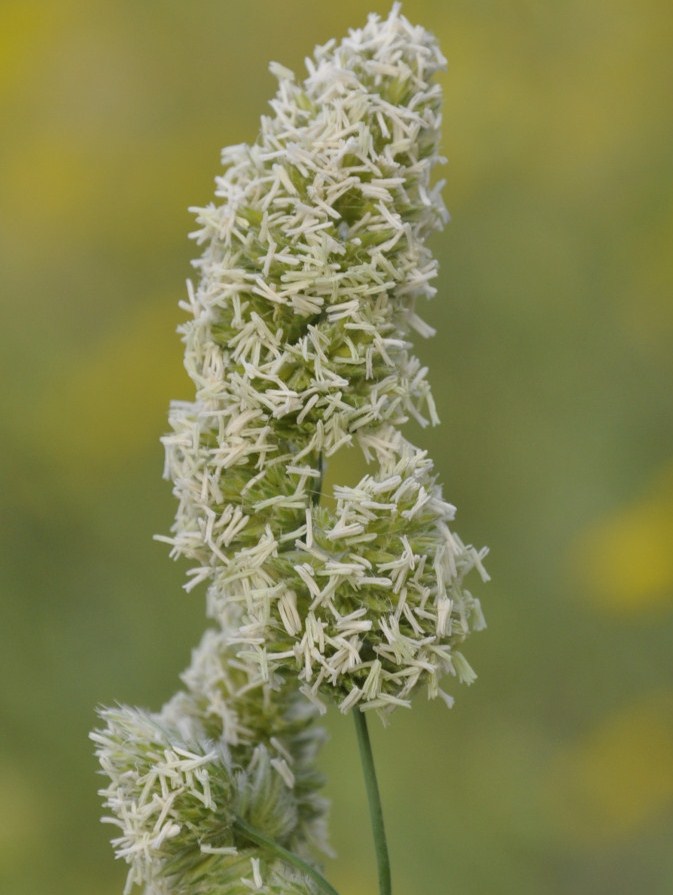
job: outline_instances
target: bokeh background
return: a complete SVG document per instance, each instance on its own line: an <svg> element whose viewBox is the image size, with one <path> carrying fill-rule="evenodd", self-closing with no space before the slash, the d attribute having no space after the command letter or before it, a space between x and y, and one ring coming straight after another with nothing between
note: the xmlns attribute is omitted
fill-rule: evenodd
<svg viewBox="0 0 673 895"><path fill-rule="evenodd" d="M521 895L665 895L673 890L673 637L673 18L668 0L508 0L407 0L406 15L437 33L450 63L445 84L446 200L455 220L433 243L442 264L438 295L424 313L439 334L418 350L429 365L443 426L417 436L435 457L464 538L491 547L492 583L482 589L489 626L465 651L481 677L470 690L454 687L455 709L423 701L374 732L398 895L514 893ZM87 738L97 704L118 700L157 709L171 694L204 625L202 594L181 592L184 571L151 536L169 530L174 508L159 448L169 399L191 397L175 330L193 248L188 206L209 202L222 144L252 140L275 85L266 67L272 58L298 70L314 45L363 23L369 9L386 13L387 3L341 0L337 3L203 0L3 0L0 7L1 480L0 552L2 556L0 786L0 891L9 895L110 895L121 892L125 868L113 860L98 802L96 767ZM376 880L350 719L331 715L323 763L333 804L333 837L339 856L326 871L343 895L371 895Z"/></svg>

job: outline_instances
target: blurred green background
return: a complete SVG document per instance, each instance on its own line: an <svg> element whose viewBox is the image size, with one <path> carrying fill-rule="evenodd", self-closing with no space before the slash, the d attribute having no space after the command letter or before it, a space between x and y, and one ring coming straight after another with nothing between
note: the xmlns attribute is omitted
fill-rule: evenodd
<svg viewBox="0 0 673 895"><path fill-rule="evenodd" d="M450 65L445 84L446 200L455 221L433 243L442 264L438 295L424 313L439 334L418 350L429 365L443 426L417 437L437 460L447 497L459 507L457 529L467 540L492 547L483 599L489 626L465 651L481 677L470 690L454 687L454 711L423 701L374 732L398 895L670 893L673 889L673 681L671 622L673 585L673 18L668 0L568 0L562 3L527 0L407 0L403 12L438 35ZM204 625L202 593L182 593L183 567L172 564L152 533L168 531L174 511L159 444L170 399L191 397L175 330L194 247L185 236L194 225L186 207L209 202L222 144L252 140L275 85L266 67L271 58L297 69L316 44L362 24L370 8L385 14L388 4L360 0L227 3L223 0L5 0L0 5L0 190L2 438L0 539L2 556L0 786L0 891L9 895L110 895L121 892L125 868L113 859L100 815L94 759L87 738L97 704L118 700L157 709L172 692ZM331 741L324 753L338 858L326 871L343 895L372 895L376 881L350 719L329 716Z"/></svg>

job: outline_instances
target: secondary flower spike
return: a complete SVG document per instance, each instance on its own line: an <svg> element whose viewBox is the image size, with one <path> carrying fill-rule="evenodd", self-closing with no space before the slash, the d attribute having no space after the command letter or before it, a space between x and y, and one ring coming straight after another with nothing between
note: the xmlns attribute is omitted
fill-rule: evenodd
<svg viewBox="0 0 673 895"><path fill-rule="evenodd" d="M240 895L261 890L278 895L315 895L315 887L308 878L293 871L272 849L254 846L236 827L241 820L314 866L314 851L330 852L325 837L326 803L317 793L323 782L314 765L325 732L313 723L315 711L297 691L277 679L262 683L256 669L238 661L217 633L209 630L195 652L190 670L184 675L187 690L179 692L157 714L123 706L99 711L104 726L91 733L102 770L109 782L100 792L110 814L102 819L121 831L112 841L117 855L129 864L125 894L137 883L147 895Z"/></svg>
<svg viewBox="0 0 673 895"><path fill-rule="evenodd" d="M439 159L441 90L433 78L445 63L433 36L404 19L397 4L385 21L372 14L364 28L316 49L303 81L278 63L270 66L279 86L256 142L225 148L215 203L197 210L198 282L185 306L194 318L183 327L186 367L196 387L195 401L172 405L166 469L180 503L171 539L173 554L194 560L189 586L208 581L208 612L243 661L257 665L262 676L297 674L304 693L319 704L333 698L344 712L354 707L384 711L405 704L420 684L436 697L442 676L453 673L468 684L475 675L457 647L484 622L478 601L463 584L473 567L487 580L481 561L485 552L464 545L451 527L455 509L444 500L430 457L404 437L400 429L410 416L422 424L439 422L425 372L409 341L411 331L427 337L433 330L416 314L417 299L433 296L437 264L425 242L448 218L433 174ZM363 453L369 471L354 487L335 487L330 501L320 504L324 466L339 450Z"/></svg>

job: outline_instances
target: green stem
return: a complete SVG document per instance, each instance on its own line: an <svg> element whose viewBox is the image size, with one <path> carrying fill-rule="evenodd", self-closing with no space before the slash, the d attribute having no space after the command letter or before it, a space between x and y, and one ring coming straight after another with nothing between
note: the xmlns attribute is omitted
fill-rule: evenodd
<svg viewBox="0 0 673 895"><path fill-rule="evenodd" d="M366 714L355 707L353 711L368 801L378 869L380 895L392 895L390 864L384 826L383 815L372 750L367 725Z"/></svg>
<svg viewBox="0 0 673 895"><path fill-rule="evenodd" d="M254 828L241 818L236 818L233 825L235 831L239 833L246 840L266 848L310 878L317 884L320 890L328 895L338 895L337 891L324 878L320 873L296 855Z"/></svg>

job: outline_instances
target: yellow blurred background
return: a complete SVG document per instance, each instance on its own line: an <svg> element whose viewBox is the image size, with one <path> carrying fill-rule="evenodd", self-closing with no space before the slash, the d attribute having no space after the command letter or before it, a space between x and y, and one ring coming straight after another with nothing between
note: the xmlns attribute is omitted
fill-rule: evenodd
<svg viewBox="0 0 673 895"><path fill-rule="evenodd" d="M448 498L459 507L457 530L470 541L490 544L492 583L482 590L489 627L465 651L480 677L470 690L454 687L455 709L423 701L374 733L398 895L576 895L665 894L673 891L673 642L673 18L668 0L508 0L407 0L402 11L437 34L450 64L445 83L446 200L455 221L433 243L441 263L439 294L424 314L439 334L418 350L429 366L443 426L415 436L436 458ZM10 895L110 895L121 892L125 868L112 859L108 827L99 826L96 767L87 738L97 704L118 700L157 709L171 694L204 625L203 595L182 593L183 574L151 536L169 529L174 511L159 444L170 399L191 397L175 329L191 257L189 206L209 202L221 145L252 140L275 86L266 66L271 58L297 70L316 44L362 24L369 10L387 13L388 3L200 0L4 0L0 5L0 192L2 439L0 534L1 562L0 892ZM376 886L364 800L350 719L329 716L331 737L323 761L333 802L333 838L340 857L326 871L343 895L371 895Z"/></svg>

